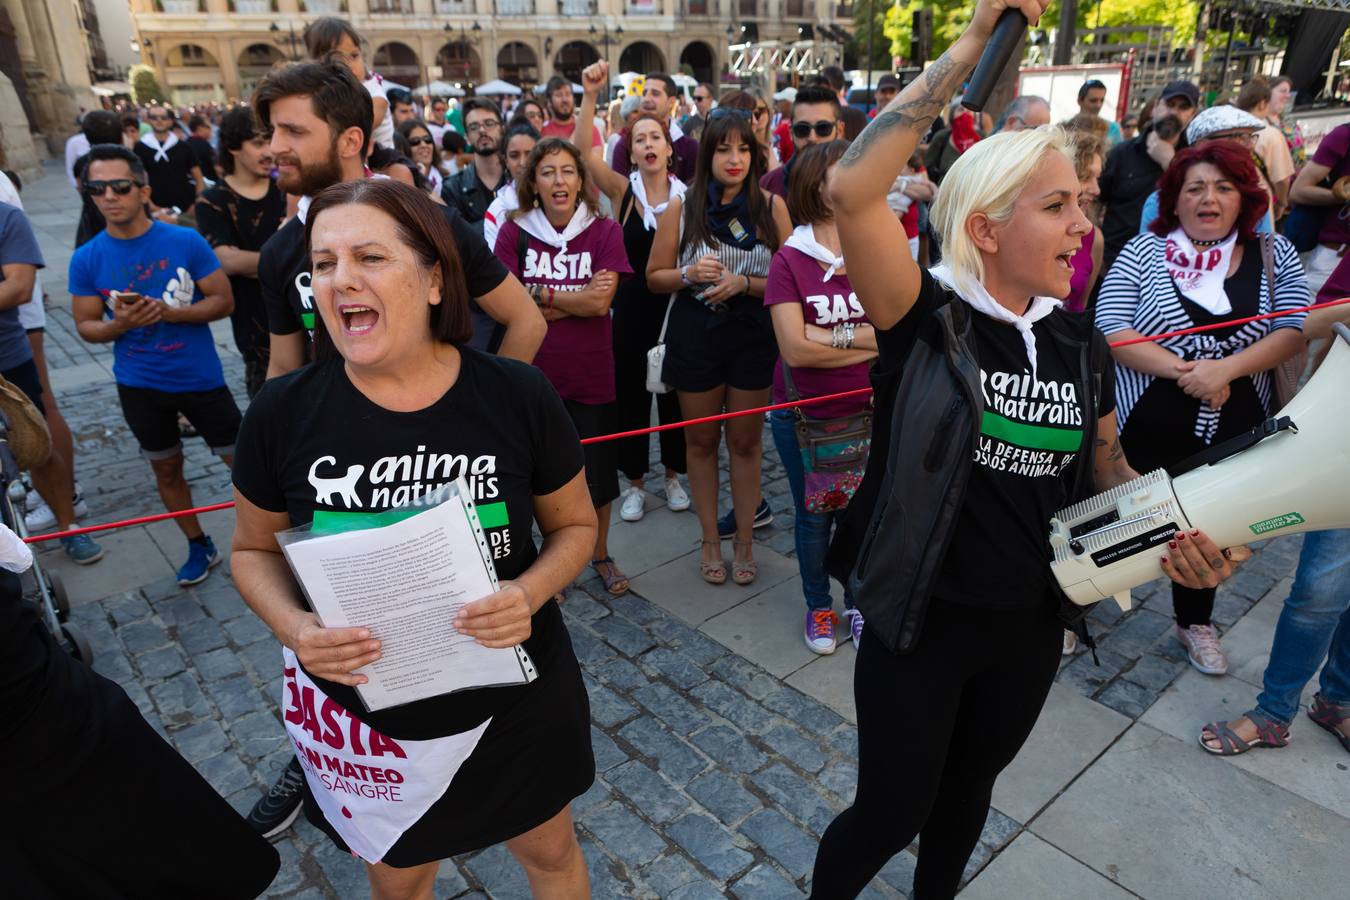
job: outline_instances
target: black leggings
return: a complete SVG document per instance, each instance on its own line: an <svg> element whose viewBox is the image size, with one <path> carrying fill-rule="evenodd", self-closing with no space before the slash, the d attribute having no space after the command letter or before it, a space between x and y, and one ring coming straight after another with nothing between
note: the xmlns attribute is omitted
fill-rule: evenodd
<svg viewBox="0 0 1350 900"><path fill-rule="evenodd" d="M618 429L624 431L650 427L652 395L646 388L647 350L657 342L654 336L650 342L629 342L622 345L616 340L614 348L616 372L616 420ZM630 481L645 477L650 467L650 435L615 440L618 467ZM677 473L686 473L686 446L683 430L674 429L658 433L661 464ZM677 393L655 394L659 423L664 425L680 421L681 417Z"/></svg>
<svg viewBox="0 0 1350 900"><path fill-rule="evenodd" d="M927 900L953 897L987 817L994 781L1020 750L1044 705L1060 659L1062 625L1046 610L993 611L960 606L933 599L916 650L901 657L889 652L870 629L865 629L857 657L854 680L859 742L859 777L854 804L834 819L821 839L812 880L812 900L856 897L891 858L920 836L921 847L912 896Z"/></svg>

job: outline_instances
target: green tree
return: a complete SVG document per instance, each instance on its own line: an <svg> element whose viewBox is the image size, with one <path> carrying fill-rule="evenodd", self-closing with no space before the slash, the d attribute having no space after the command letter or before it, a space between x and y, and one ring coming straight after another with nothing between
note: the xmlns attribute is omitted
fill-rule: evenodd
<svg viewBox="0 0 1350 900"><path fill-rule="evenodd" d="M857 59L859 68L866 69L868 65L868 46L870 37L872 46L871 69L875 72L883 72L892 70L892 51L885 26L892 0L854 0L854 29L848 48L850 55Z"/></svg>
<svg viewBox="0 0 1350 900"><path fill-rule="evenodd" d="M142 64L138 64L130 68L130 78L133 100L138 104L144 104L168 99L165 91L160 87L154 67Z"/></svg>

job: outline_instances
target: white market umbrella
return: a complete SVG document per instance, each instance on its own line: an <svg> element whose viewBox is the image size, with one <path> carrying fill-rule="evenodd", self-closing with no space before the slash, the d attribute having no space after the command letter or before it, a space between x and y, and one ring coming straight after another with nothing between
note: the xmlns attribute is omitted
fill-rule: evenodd
<svg viewBox="0 0 1350 900"><path fill-rule="evenodd" d="M451 97L463 97L466 92L445 81L435 80L429 84L419 86L415 92L418 96Z"/></svg>
<svg viewBox="0 0 1350 900"><path fill-rule="evenodd" d="M518 87L500 79L495 79L475 87L475 93L479 95L509 95L516 96L521 94L522 90Z"/></svg>

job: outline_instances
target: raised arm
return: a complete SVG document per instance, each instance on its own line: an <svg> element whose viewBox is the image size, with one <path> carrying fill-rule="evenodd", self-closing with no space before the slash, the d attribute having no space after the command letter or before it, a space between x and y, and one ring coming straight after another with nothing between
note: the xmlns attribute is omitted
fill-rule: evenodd
<svg viewBox="0 0 1350 900"><path fill-rule="evenodd" d="M597 98L600 91L608 84L609 74L608 62L602 60L585 68L581 74L584 91L573 141L585 159L591 159L595 132L593 122L597 109ZM628 185L628 179L603 162L597 165L588 165L587 171L597 186L611 201L617 213Z"/></svg>
<svg viewBox="0 0 1350 900"><path fill-rule="evenodd" d="M937 61L903 90L859 135L831 174L830 189L839 234L851 281L870 319L878 328L890 329L911 310L920 289L920 270L907 252L876 252L882 248L903 248L906 240L902 225L886 204L886 195L926 132L973 70L1002 10L1018 7L1033 25L1048 4L1046 0L980 0L969 28Z"/></svg>

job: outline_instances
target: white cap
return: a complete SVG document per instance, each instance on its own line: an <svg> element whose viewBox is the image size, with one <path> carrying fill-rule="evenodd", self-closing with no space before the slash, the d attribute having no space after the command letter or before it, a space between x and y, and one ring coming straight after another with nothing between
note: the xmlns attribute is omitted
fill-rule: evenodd
<svg viewBox="0 0 1350 900"><path fill-rule="evenodd" d="M1266 123L1249 113L1231 105L1222 105L1206 109L1198 113L1186 129L1187 142L1192 146L1212 135L1236 130L1261 131L1266 127Z"/></svg>
<svg viewBox="0 0 1350 900"><path fill-rule="evenodd" d="M776 92L773 96L774 101L786 100L790 102L794 102L797 93L797 89L793 87L787 87L780 91Z"/></svg>

